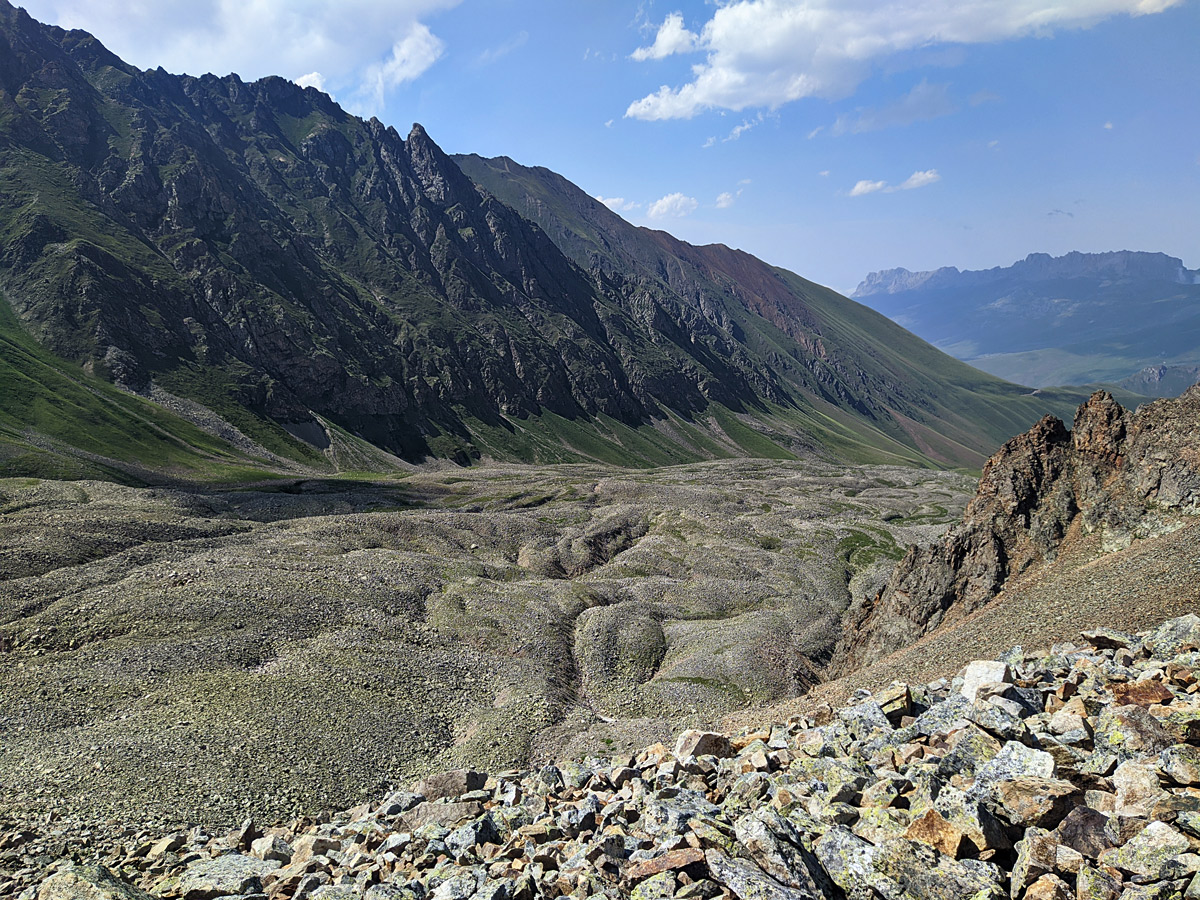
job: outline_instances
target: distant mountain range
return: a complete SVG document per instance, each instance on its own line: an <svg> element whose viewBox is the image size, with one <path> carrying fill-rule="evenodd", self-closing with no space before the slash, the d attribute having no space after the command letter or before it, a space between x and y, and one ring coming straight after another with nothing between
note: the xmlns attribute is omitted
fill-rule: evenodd
<svg viewBox="0 0 1200 900"><path fill-rule="evenodd" d="M5 378L22 389L0 391L0 472L121 460L188 470L292 461L309 466L365 467L433 457L662 463L735 455L782 457L814 451L848 459L977 466L998 443L1048 411L1067 412L1081 397L1071 392L1034 395L954 361L868 308L724 245L692 247L662 232L634 228L560 176L503 160L446 156L419 125L404 139L392 128L346 114L328 95L279 78L191 77L135 69L84 32L45 26L0 0L0 344ZM62 384L61 392L30 372L33 360ZM89 415L106 427L80 428Z"/></svg>
<svg viewBox="0 0 1200 900"><path fill-rule="evenodd" d="M952 267L916 273L901 268L870 273L852 295L953 355L1002 378L1036 387L1107 382L1154 396L1173 396L1191 384L1200 356L1200 270L1188 270L1180 259L1159 253L1123 251L1092 254L1074 252L1058 257L1035 253L1009 267L965 272Z"/></svg>

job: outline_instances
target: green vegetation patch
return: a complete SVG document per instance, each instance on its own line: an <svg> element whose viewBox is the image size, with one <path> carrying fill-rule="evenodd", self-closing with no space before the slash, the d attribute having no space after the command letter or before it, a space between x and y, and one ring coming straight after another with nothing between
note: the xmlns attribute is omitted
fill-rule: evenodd
<svg viewBox="0 0 1200 900"><path fill-rule="evenodd" d="M896 561L902 558L905 552L886 529L864 526L863 530L857 529L849 529L847 534L840 538L836 546L836 553L853 569L863 569L883 560Z"/></svg>

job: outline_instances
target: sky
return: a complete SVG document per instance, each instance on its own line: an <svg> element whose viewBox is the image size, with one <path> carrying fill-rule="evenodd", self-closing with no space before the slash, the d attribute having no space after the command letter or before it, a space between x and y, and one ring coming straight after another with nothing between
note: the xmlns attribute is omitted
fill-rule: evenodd
<svg viewBox="0 0 1200 900"><path fill-rule="evenodd" d="M1148 250L1179 256L1190 269L1200 265L1200 0L282 0L22 0L38 20L88 30L124 59L140 67L192 74L236 72L247 81L274 73L326 91L351 112L395 126L403 135L418 121L447 152L499 156L557 171L637 225L663 229L691 243L726 243L848 294L871 271L895 267L979 269L1010 264L1032 252Z"/></svg>

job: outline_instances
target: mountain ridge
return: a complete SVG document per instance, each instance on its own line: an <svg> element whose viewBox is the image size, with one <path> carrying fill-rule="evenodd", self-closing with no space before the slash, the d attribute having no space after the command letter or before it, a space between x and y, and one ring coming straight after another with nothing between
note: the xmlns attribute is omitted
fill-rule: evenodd
<svg viewBox="0 0 1200 900"><path fill-rule="evenodd" d="M1045 412L1075 405L1070 394L1032 394L959 365L875 314L796 275L720 245L697 249L662 232L633 230L561 177L540 169L541 190L554 181L541 218L497 182L479 187L480 162L467 174L416 124L406 139L382 122L351 117L325 94L272 76L249 84L235 76L179 76L127 66L87 33L44 26L0 0L0 36L5 50L0 79L0 289L24 329L49 351L99 377L148 396L159 389L208 407L259 445L291 459L311 460L332 427L410 461L443 456L465 463L485 457L534 461L588 459L644 465L735 455L783 457L810 453L915 464L978 465L995 445Z"/></svg>
<svg viewBox="0 0 1200 900"><path fill-rule="evenodd" d="M901 268L870 274L853 295L953 355L997 376L1038 388L1064 384L1094 384L1146 392L1153 396L1172 396L1189 385L1185 370L1200 363L1200 270L1188 270L1180 259L1161 253L1121 251L1097 254L1071 253L1058 257L1035 253L1012 265L979 271L963 271L950 267L916 274ZM1143 369L1165 367L1173 370L1171 378L1137 377Z"/></svg>
<svg viewBox="0 0 1200 900"><path fill-rule="evenodd" d="M1104 275L1120 278L1127 277L1152 278L1184 284L1200 284L1200 270L1188 270L1181 259L1162 253L1138 251L1115 251L1099 253L1072 251L1059 257L1035 252L1007 267L999 266L984 270L963 270L950 266L927 271L912 272L902 267L869 273L850 296L857 299L880 293L897 293L927 286L953 286L957 283L983 283L1009 277L1064 278Z"/></svg>
<svg viewBox="0 0 1200 900"><path fill-rule="evenodd" d="M740 337L747 347L760 349L781 377L799 380L801 387L823 399L851 406L911 442L945 459L932 445L946 439L980 448L993 434L1002 442L1004 429L1021 430L1014 417L998 408L1007 404L1059 403L1061 395L1017 399L1021 392L966 367L959 368L883 316L802 277L719 243L696 248L661 231L633 226L560 175L542 167L525 167L506 157L487 159L474 154L454 157L468 175L519 212L533 219L570 257L593 272L633 274L647 304L654 304L665 318L684 321L700 319ZM974 403L989 409L966 427L960 414ZM925 426L931 416L940 420L932 432Z"/></svg>

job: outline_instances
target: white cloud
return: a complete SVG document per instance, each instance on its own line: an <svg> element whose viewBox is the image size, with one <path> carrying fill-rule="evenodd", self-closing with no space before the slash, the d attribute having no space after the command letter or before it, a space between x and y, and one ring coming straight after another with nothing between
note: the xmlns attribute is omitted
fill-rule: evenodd
<svg viewBox="0 0 1200 900"><path fill-rule="evenodd" d="M908 93L894 103L878 109L869 108L861 110L855 115L841 115L832 126L831 133L836 136L861 133L908 125L921 121L925 121L954 113L958 109L950 98L947 84L930 84L924 79Z"/></svg>
<svg viewBox="0 0 1200 900"><path fill-rule="evenodd" d="M652 47L635 50L635 58L660 58L674 53L705 52L706 58L692 67L693 79L679 87L666 86L630 104L625 116L648 120L689 118L706 109L742 110L755 107L773 108L810 95L834 100L850 95L876 63L895 53L940 45L987 43L1028 36L1047 36L1062 28L1085 28L1118 14L1141 15L1158 13L1184 0L925 0L919 3L899 0L732 0L718 6L697 37L686 31L678 14L667 17Z"/></svg>
<svg viewBox="0 0 1200 900"><path fill-rule="evenodd" d="M882 191L888 193L910 190L926 186L940 181L941 177L936 169L915 172L901 184L891 185L886 181L859 180L849 192L849 196L854 197Z"/></svg>
<svg viewBox="0 0 1200 900"><path fill-rule="evenodd" d="M294 79L295 83L302 87L313 87L320 91L325 91L325 78L320 72L315 71Z"/></svg>
<svg viewBox="0 0 1200 900"><path fill-rule="evenodd" d="M829 177L832 171L828 170L823 170L819 172L818 171L818 175L822 177Z"/></svg>
<svg viewBox="0 0 1200 900"><path fill-rule="evenodd" d="M764 121L765 117L761 112L756 118L744 120L740 125L734 127L726 138L722 142L736 141L745 133Z"/></svg>
<svg viewBox="0 0 1200 900"><path fill-rule="evenodd" d="M676 12L667 16L657 33L654 43L649 47L637 48L630 57L638 61L662 59L673 54L691 51L695 46L698 36L684 27L682 13Z"/></svg>
<svg viewBox="0 0 1200 900"><path fill-rule="evenodd" d="M633 201L628 201L624 198L616 197L612 198L608 198L598 195L594 198L614 212L623 212L632 210L638 208L640 204Z"/></svg>
<svg viewBox="0 0 1200 900"><path fill-rule="evenodd" d="M647 214L650 218L679 217L687 216L696 210L699 205L698 201L679 192L675 192L667 195L652 203L648 206Z"/></svg>
<svg viewBox="0 0 1200 900"><path fill-rule="evenodd" d="M1112 122L1110 121L1109 121L1104 124L1104 129L1109 130L1113 130L1114 126Z"/></svg>
<svg viewBox="0 0 1200 900"><path fill-rule="evenodd" d="M848 194L852 197L861 196L883 190L887 187L887 181L878 181L860 180L854 186Z"/></svg>
<svg viewBox="0 0 1200 900"><path fill-rule="evenodd" d="M893 189L896 190L910 190L926 186L942 180L940 175L935 168L923 171L916 171L904 182Z"/></svg>
<svg viewBox="0 0 1200 900"><path fill-rule="evenodd" d="M745 121L741 124L733 128L728 136L724 139L726 142L738 140L743 133L752 129L758 122Z"/></svg>
<svg viewBox="0 0 1200 900"><path fill-rule="evenodd" d="M520 48L528 42L529 35L528 31L523 30L507 41L496 47L483 51L478 58L478 62L483 65L488 65Z"/></svg>
<svg viewBox="0 0 1200 900"><path fill-rule="evenodd" d="M444 51L445 44L422 23L414 23L403 38L395 42L390 56L384 61L368 66L350 108L363 116L375 115L382 111L387 91L417 78L436 62Z"/></svg>
<svg viewBox="0 0 1200 900"><path fill-rule="evenodd" d="M712 147L716 144L717 140L716 136L711 136L706 139L702 145L702 149L707 149Z"/></svg>
<svg viewBox="0 0 1200 900"><path fill-rule="evenodd" d="M69 28L82 28L94 34L112 51L142 69L160 66L175 73L224 75L234 71L247 81L276 74L302 81L320 73L323 91L333 90L348 97L373 98L380 76L385 89L421 74L420 61L429 62L429 49L442 44L421 21L436 13L456 6L461 0L208 0L160 0L132 3L127 0L20 0L33 17Z"/></svg>
<svg viewBox="0 0 1200 900"><path fill-rule="evenodd" d="M729 192L722 192L716 199L715 205L719 209L729 208L735 204L735 195Z"/></svg>

